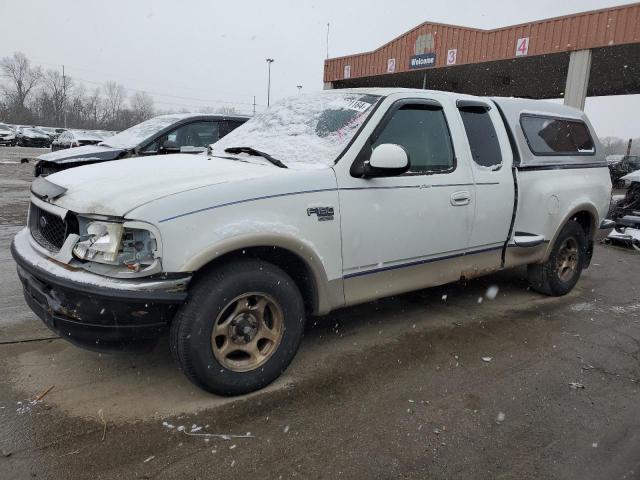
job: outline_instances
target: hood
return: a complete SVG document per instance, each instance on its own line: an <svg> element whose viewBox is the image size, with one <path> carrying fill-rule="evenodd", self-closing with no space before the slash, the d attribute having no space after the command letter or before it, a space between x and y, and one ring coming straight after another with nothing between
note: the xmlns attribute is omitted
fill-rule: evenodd
<svg viewBox="0 0 640 480"><path fill-rule="evenodd" d="M85 161L90 162L112 160L116 159L124 151L121 149L116 149L109 147L94 145L61 150L44 154L37 157L37 161L44 161L58 164L71 163L75 163Z"/></svg>
<svg viewBox="0 0 640 480"><path fill-rule="evenodd" d="M98 163L62 171L48 176L48 181L68 190L52 203L77 213L84 213L121 216L141 205L157 199L185 191L192 190L212 185L286 173L287 170L273 166L192 154L176 154L170 155L128 158L117 162Z"/></svg>
<svg viewBox="0 0 640 480"><path fill-rule="evenodd" d="M640 170L636 170L636 171L630 173L620 178L623 180L626 180L632 182L640 182Z"/></svg>

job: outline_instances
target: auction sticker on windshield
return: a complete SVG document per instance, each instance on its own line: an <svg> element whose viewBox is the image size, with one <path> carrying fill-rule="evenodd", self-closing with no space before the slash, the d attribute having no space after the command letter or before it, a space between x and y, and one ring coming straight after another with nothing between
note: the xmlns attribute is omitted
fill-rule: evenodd
<svg viewBox="0 0 640 480"><path fill-rule="evenodd" d="M371 104L360 100L345 100L345 105L344 105L346 109L354 110L360 112L364 112L369 108L371 107Z"/></svg>

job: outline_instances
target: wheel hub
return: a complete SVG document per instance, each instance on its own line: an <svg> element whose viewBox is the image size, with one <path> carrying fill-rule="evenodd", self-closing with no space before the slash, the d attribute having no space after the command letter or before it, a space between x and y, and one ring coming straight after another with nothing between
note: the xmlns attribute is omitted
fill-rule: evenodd
<svg viewBox="0 0 640 480"><path fill-rule="evenodd" d="M248 313L242 313L231 321L229 328L229 335L234 343L239 344L246 344L252 341L255 337L258 331L258 321L254 316Z"/></svg>

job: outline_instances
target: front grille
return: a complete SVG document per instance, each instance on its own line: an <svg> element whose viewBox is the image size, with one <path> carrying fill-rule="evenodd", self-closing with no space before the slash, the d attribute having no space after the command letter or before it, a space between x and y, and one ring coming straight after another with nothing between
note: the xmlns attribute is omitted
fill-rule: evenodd
<svg viewBox="0 0 640 480"><path fill-rule="evenodd" d="M40 208L33 204L31 204L29 216L29 226L32 236L37 243L46 249L52 252L58 252L64 243L67 236L71 233L78 233L78 226L76 218L71 213L67 214L65 221L57 216Z"/></svg>

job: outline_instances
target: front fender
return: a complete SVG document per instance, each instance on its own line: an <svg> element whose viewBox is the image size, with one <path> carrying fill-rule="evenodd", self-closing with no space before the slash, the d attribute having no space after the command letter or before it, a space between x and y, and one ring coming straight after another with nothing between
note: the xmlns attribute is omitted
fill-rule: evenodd
<svg viewBox="0 0 640 480"><path fill-rule="evenodd" d="M344 305L344 299L342 279L329 280L320 255L310 243L292 235L268 233L245 233L222 239L209 247L189 257L178 270L186 272L196 272L212 262L232 253L256 247L273 247L285 250L301 259L306 265L314 277L317 300L316 314L326 314L333 309Z"/></svg>

